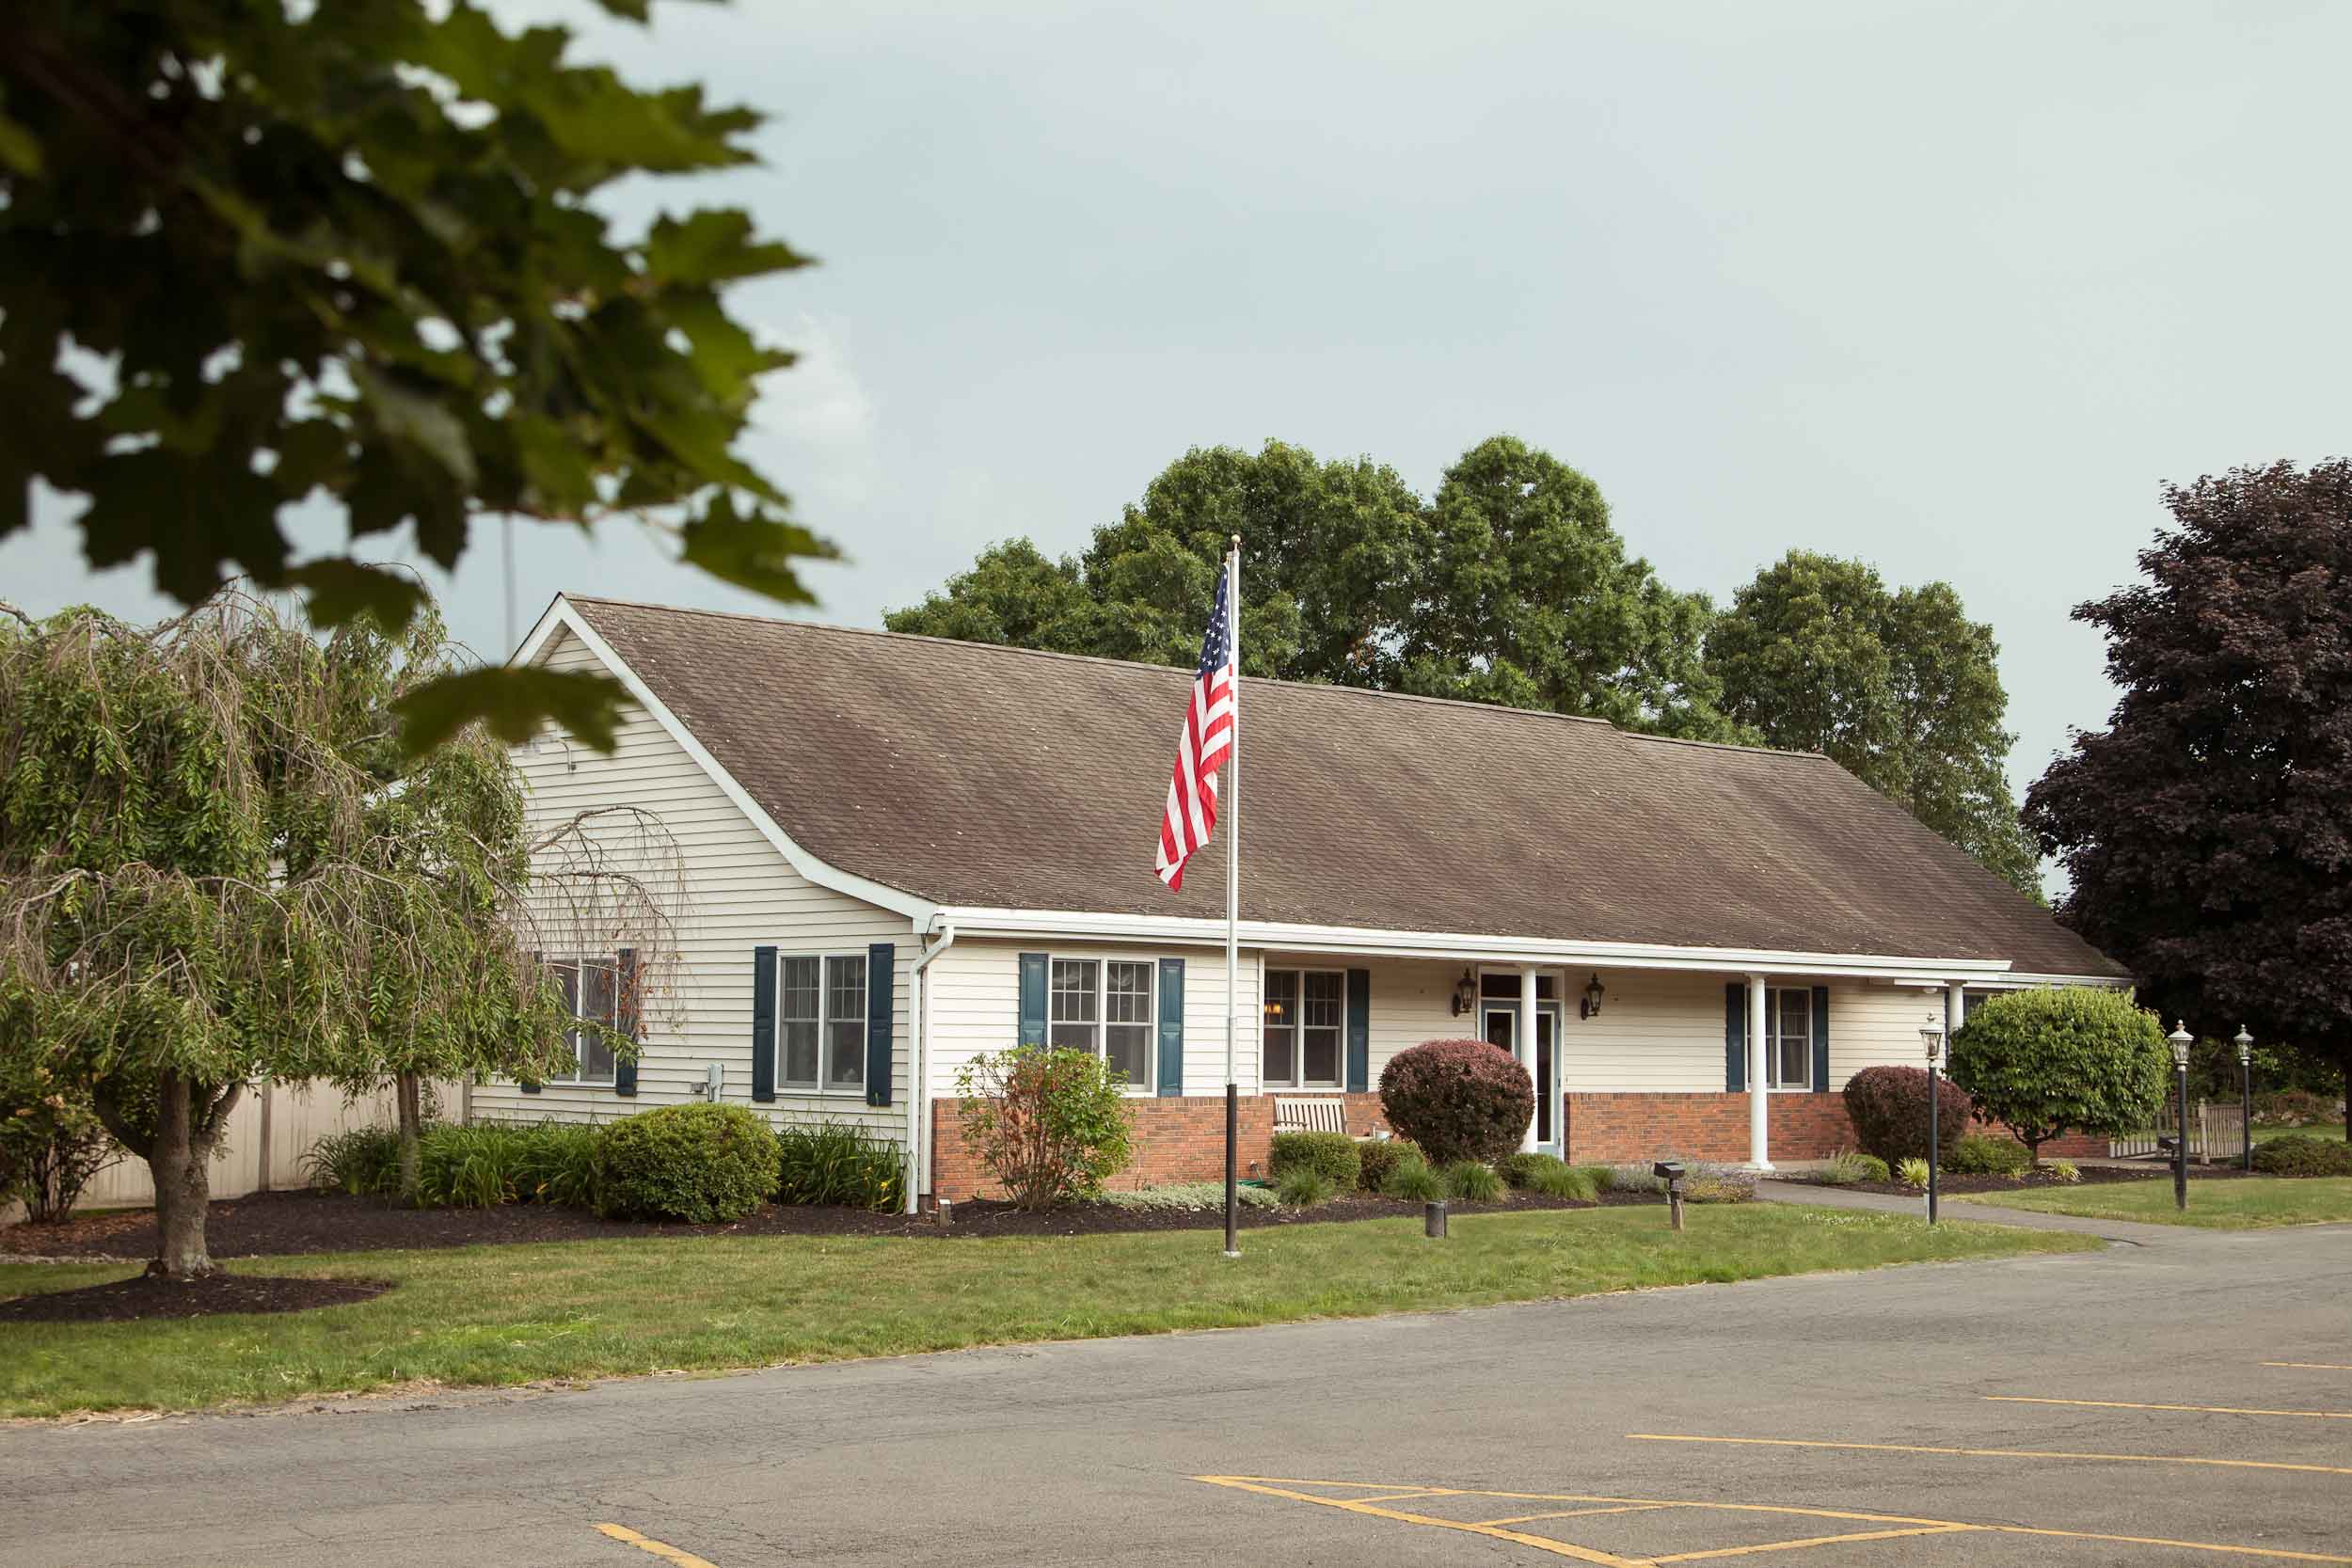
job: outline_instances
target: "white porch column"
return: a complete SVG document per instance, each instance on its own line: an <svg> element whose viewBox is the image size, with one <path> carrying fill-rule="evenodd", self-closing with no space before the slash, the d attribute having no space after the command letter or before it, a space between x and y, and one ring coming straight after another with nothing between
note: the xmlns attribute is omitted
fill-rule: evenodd
<svg viewBox="0 0 2352 1568"><path fill-rule="evenodd" d="M1768 1132L1767 1046L1766 1041L1768 993L1766 976L1760 974L1747 974L1747 1085L1750 1098L1749 1114L1750 1166L1767 1173L1774 1169L1769 1158Z"/></svg>
<svg viewBox="0 0 2352 1568"><path fill-rule="evenodd" d="M1955 980L1947 983L1946 993L1946 1032L1947 1064L1950 1038L1962 1026L1965 1021L1964 981Z"/></svg>
<svg viewBox="0 0 2352 1568"><path fill-rule="evenodd" d="M1535 1072L1535 1041L1538 980L1536 969L1530 964L1519 967L1520 995L1520 1021L1515 1036L1520 1060L1533 1080ZM1537 1148L1537 1117L1531 1112L1531 1118L1524 1131L1521 1147L1522 1150L1532 1151Z"/></svg>

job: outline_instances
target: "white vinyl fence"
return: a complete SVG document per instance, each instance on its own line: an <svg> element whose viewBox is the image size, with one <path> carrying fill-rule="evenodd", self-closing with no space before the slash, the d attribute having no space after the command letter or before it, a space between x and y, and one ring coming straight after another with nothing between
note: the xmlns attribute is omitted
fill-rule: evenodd
<svg viewBox="0 0 2352 1568"><path fill-rule="evenodd" d="M301 1158L322 1135L357 1127L392 1125L397 1117L393 1096L389 1089L350 1101L329 1084L249 1088L231 1112L224 1153L211 1166L211 1196L222 1199L308 1185ZM128 1156L101 1172L82 1194L79 1210L151 1205L154 1196L146 1162ZM457 1087L439 1085L445 1115L454 1117L459 1109ZM0 1225L23 1218L20 1205L0 1206Z"/></svg>

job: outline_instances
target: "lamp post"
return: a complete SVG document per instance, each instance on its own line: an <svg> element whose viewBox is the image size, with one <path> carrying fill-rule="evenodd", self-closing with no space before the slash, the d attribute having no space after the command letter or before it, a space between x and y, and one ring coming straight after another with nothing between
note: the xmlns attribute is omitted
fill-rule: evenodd
<svg viewBox="0 0 2352 1568"><path fill-rule="evenodd" d="M2187 1117L2188 1069L2189 1053L2195 1038L2186 1031L2183 1021L2176 1021L2176 1029L2168 1037L2171 1047L2176 1072L2176 1089L2179 1136L2176 1143L2174 1178L2176 1208L2185 1211L2187 1196L2187 1166L2189 1144Z"/></svg>
<svg viewBox="0 0 2352 1568"><path fill-rule="evenodd" d="M1944 1029L1931 1014L1919 1031L1928 1066L1930 1110L1929 1180L1927 1193L1927 1221L1931 1227L1938 1222L1940 1161L1939 1156L1940 1134L1939 1122L1940 1101L1938 1069L1944 1040Z"/></svg>
<svg viewBox="0 0 2352 1568"><path fill-rule="evenodd" d="M2253 1038L2243 1024L2233 1038L2241 1069L2242 1091L2242 1168L2249 1174L2252 1170L2250 1062Z"/></svg>

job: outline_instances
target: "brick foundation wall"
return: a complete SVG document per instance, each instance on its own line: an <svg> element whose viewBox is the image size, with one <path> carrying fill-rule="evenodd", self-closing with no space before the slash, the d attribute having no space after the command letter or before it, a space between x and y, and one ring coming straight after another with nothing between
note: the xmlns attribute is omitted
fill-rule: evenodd
<svg viewBox="0 0 2352 1568"><path fill-rule="evenodd" d="M1647 1163L1672 1152L1694 1160L1738 1164L1748 1159L1748 1096L1743 1093L1570 1093L1567 1101L1567 1159L1573 1163ZM1223 1180L1224 1103L1221 1097L1139 1098L1133 1101L1135 1160L1110 1185L1122 1188ZM1776 1163L1823 1159L1855 1143L1840 1094L1772 1094L1768 1099L1769 1151ZM933 1195L952 1200L1001 1196L993 1179L961 1143L953 1099L940 1098L932 1101ZM1244 1180L1267 1175L1275 1096L1244 1094L1238 1104L1238 1160ZM1346 1094L1348 1132L1360 1138L1386 1125L1378 1095ZM2073 1135L2045 1143L2044 1157L2103 1157L2108 1146L2103 1137ZM2005 1129L1979 1124L1969 1131L2000 1133Z"/></svg>

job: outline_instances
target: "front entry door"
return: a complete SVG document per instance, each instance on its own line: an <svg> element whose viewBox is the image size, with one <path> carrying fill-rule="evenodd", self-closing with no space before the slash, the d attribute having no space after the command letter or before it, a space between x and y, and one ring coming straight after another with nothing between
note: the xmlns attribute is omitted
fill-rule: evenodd
<svg viewBox="0 0 2352 1568"><path fill-rule="evenodd" d="M1551 1145L1559 1142L1553 1124L1556 1092L1554 1053L1557 1015L1552 1006L1547 1005L1538 1006L1535 1032L1535 1058L1531 1074L1537 1101L1535 1132L1537 1144ZM1489 1005L1485 1013L1485 1037L1487 1042L1510 1053L1524 1064L1525 1058L1517 1046L1518 1008L1514 1006Z"/></svg>

